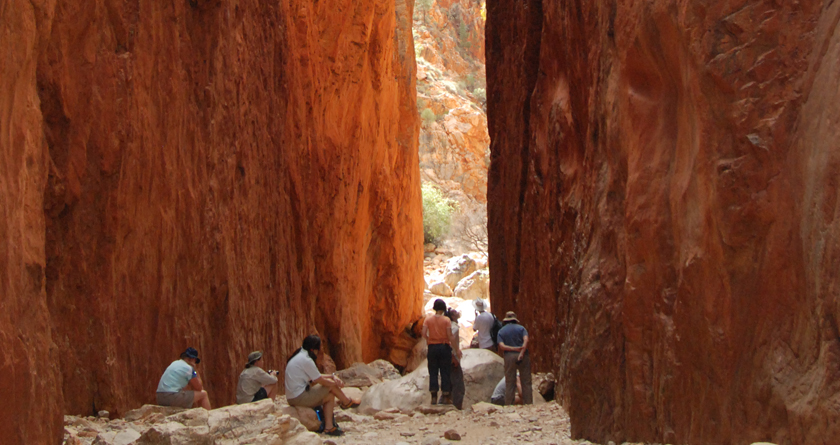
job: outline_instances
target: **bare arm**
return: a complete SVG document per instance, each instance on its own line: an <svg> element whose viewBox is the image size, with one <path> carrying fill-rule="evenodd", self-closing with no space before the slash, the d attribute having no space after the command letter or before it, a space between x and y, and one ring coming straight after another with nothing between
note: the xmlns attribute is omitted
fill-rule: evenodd
<svg viewBox="0 0 840 445"><path fill-rule="evenodd" d="M514 352L519 350L519 348L509 346L505 345L502 341L499 341L498 345L500 350L505 351L514 351Z"/></svg>
<svg viewBox="0 0 840 445"><path fill-rule="evenodd" d="M328 388L336 387L340 388L344 388L344 383L337 377L333 375L323 375L313 381L313 383L320 384Z"/></svg>
<svg viewBox="0 0 840 445"><path fill-rule="evenodd" d="M191 379L188 383L185 389L188 390L198 391L202 391L203 389L203 384L201 379L198 373L196 371L196 376Z"/></svg>
<svg viewBox="0 0 840 445"><path fill-rule="evenodd" d="M456 358L459 362L462 356L462 353L460 349L460 336L458 335L458 331L453 332L450 328L450 343Z"/></svg>
<svg viewBox="0 0 840 445"><path fill-rule="evenodd" d="M422 336L428 343L429 337L429 331L428 327L426 323L425 322L422 328Z"/></svg>

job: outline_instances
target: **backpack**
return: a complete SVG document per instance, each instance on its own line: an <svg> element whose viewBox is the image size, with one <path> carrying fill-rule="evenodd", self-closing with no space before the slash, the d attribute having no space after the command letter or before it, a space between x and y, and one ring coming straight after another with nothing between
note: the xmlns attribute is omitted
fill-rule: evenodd
<svg viewBox="0 0 840 445"><path fill-rule="evenodd" d="M498 346L498 340L497 336L503 325L502 324L495 315L496 314L492 314L494 320L492 326L490 330L490 335L493 342L494 346Z"/></svg>

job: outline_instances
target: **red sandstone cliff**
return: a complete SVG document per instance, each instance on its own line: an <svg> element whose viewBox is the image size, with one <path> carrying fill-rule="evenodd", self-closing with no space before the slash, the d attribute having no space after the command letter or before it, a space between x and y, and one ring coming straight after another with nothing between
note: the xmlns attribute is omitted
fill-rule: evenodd
<svg viewBox="0 0 840 445"><path fill-rule="evenodd" d="M162 369L188 344L197 347L203 358L201 369L215 405L232 403L238 371L250 349L265 349L268 364L278 368L306 334L318 330L339 365L385 356L406 326L420 315L422 300L422 233L418 164L414 50L411 35L412 2L375 0L337 2L285 1L82 2L48 0L44 2L13 2L0 8L0 106L0 299L1 394L13 397L0 407L0 434L16 443L45 443L61 436L61 411L88 414L94 407L118 412L151 400Z"/></svg>
<svg viewBox="0 0 840 445"><path fill-rule="evenodd" d="M838 193L840 94L837 81L840 70L840 3L811 0L792 2L748 0L703 2L674 0L636 1L489 0L487 28L488 120L492 143L488 191L490 230L491 299L497 311L515 309L535 337L535 361L540 368L559 371L559 395L570 411L574 436L598 440L728 444L767 440L778 443L831 444L840 433L840 344L838 340L840 240Z"/></svg>

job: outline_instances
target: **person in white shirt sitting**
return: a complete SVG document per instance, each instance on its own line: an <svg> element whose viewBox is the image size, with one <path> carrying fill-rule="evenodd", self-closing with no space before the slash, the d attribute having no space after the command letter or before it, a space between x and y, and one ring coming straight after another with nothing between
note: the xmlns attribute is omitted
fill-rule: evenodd
<svg viewBox="0 0 840 445"><path fill-rule="evenodd" d="M317 355L321 348L321 338L316 335L310 335L304 339L302 347L294 352L286 365L285 376L285 387L287 400L289 405L313 408L323 405L324 417L324 433L334 436L339 436L344 433L333 424L333 412L335 405L335 399L338 398L343 409L359 405L359 401L348 397L341 390L345 385L336 375L322 375L318 369L316 363Z"/></svg>

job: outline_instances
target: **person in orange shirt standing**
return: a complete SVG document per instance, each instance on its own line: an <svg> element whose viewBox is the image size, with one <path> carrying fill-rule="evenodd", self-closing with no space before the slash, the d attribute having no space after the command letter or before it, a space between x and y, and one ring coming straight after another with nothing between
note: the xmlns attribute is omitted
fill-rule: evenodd
<svg viewBox="0 0 840 445"><path fill-rule="evenodd" d="M446 304L442 299L438 299L432 304L436 314L427 316L423 326L423 337L427 340L428 348L427 360L430 379L431 405L438 405L438 389L442 390L441 404L451 404L451 382L450 377L452 362L452 349L450 344L451 320L445 316ZM440 386L437 380L440 373Z"/></svg>

